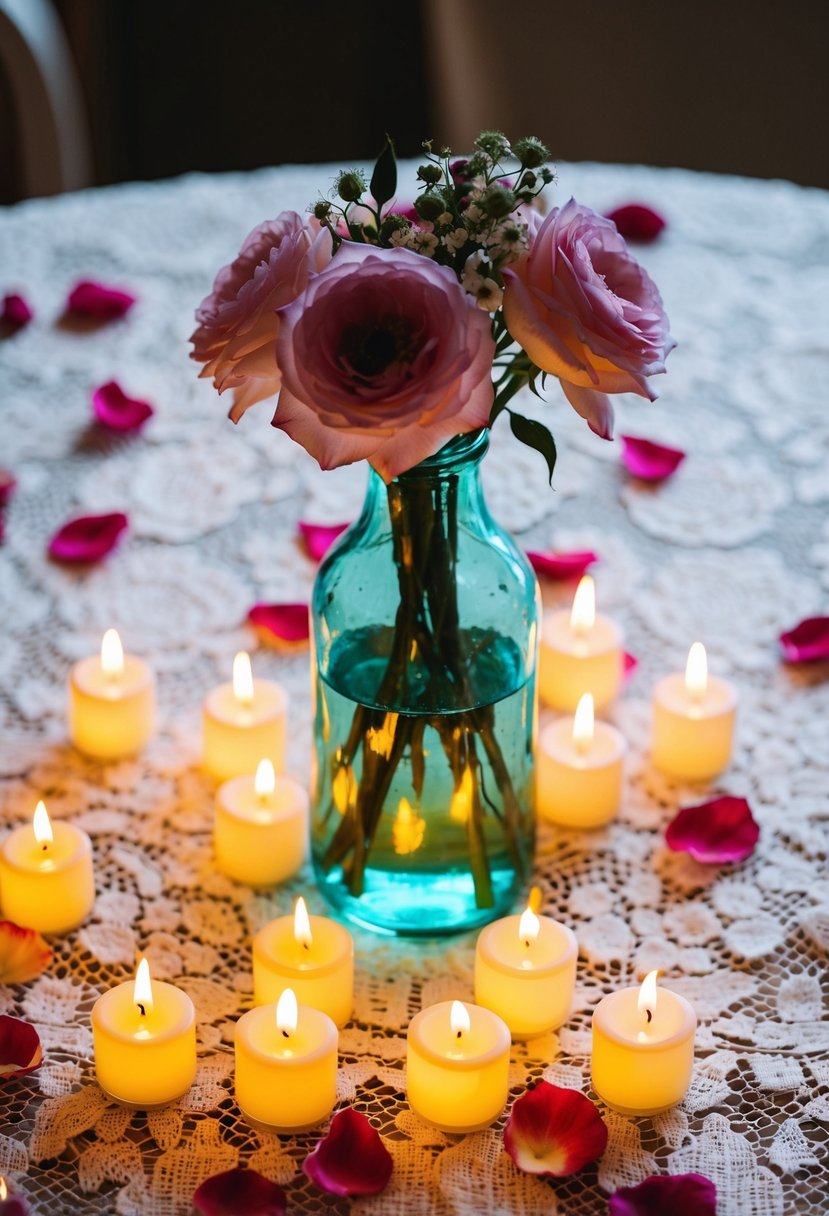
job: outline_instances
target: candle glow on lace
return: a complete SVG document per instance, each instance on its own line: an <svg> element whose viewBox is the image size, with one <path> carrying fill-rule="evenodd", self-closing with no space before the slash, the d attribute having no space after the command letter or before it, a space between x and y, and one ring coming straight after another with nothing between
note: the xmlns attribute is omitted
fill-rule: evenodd
<svg viewBox="0 0 829 1216"><path fill-rule="evenodd" d="M575 635L583 637L590 633L594 626L596 613L595 584L592 576L586 574L581 579L577 587L573 602L570 619L570 628Z"/></svg>
<svg viewBox="0 0 829 1216"><path fill-rule="evenodd" d="M102 672L113 681L123 675L124 669L124 658L123 647L117 630L110 628L105 631L102 638L100 657Z"/></svg>
<svg viewBox="0 0 829 1216"><path fill-rule="evenodd" d="M689 651L685 673L685 686L688 694L693 701L698 703L703 700L707 692L708 682L707 655L704 645L700 642L694 642Z"/></svg>
<svg viewBox="0 0 829 1216"><path fill-rule="evenodd" d="M456 1038L460 1039L463 1033L468 1033L471 1027L471 1021L467 1010L464 1004L456 1000L453 1000L450 1011L450 1026L452 1031Z"/></svg>
<svg viewBox="0 0 829 1216"><path fill-rule="evenodd" d="M4 1177L0 1176L0 1201L6 1200L8 1196L8 1190L6 1182Z"/></svg>
<svg viewBox="0 0 829 1216"><path fill-rule="evenodd" d="M313 938L307 908L303 897L301 895L297 900L294 916L294 936L297 943L303 945L306 949L310 948L313 942Z"/></svg>
<svg viewBox="0 0 829 1216"><path fill-rule="evenodd" d="M233 676L232 680L234 697L241 707L248 708L252 706L254 698L254 685L250 658L247 652L241 651L235 655L233 663Z"/></svg>
<svg viewBox="0 0 829 1216"><path fill-rule="evenodd" d="M296 996L292 988L286 988L282 993L276 1005L276 1022L278 1031L286 1038L296 1031L298 1020L298 1005Z"/></svg>
<svg viewBox="0 0 829 1216"><path fill-rule="evenodd" d="M653 970L647 974L640 988L637 1000L638 1011L645 1016L647 1025L651 1024L654 1016L657 1002L657 984L658 970ZM647 1034L643 1031L639 1031L639 1041L647 1040Z"/></svg>
<svg viewBox="0 0 829 1216"><path fill-rule="evenodd" d="M592 694L586 692L580 699L574 716L572 737L575 750L580 755L586 754L592 745L594 737L594 704Z"/></svg>
<svg viewBox="0 0 829 1216"><path fill-rule="evenodd" d="M264 803L274 794L276 782L275 771L272 762L268 759L263 759L258 764L254 780L254 787L257 798Z"/></svg>
<svg viewBox="0 0 829 1216"><path fill-rule="evenodd" d="M54 837L51 822L44 803L41 799L37 804L33 817L33 830L35 838L38 844L42 846L45 852L53 841Z"/></svg>
<svg viewBox="0 0 829 1216"><path fill-rule="evenodd" d="M142 1017L149 1015L153 1008L153 996L149 964L146 958L142 958L138 965L134 984L133 999L134 1003L139 1010Z"/></svg>

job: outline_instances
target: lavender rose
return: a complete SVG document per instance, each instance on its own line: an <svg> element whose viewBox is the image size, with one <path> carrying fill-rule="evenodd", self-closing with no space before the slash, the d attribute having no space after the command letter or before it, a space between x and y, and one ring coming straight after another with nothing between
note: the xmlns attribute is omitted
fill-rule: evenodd
<svg viewBox="0 0 829 1216"><path fill-rule="evenodd" d="M675 344L668 331L668 322L657 287L628 251L614 224L571 199L564 207L552 210L534 236L529 252L513 265L505 268L504 318L510 333L538 367L557 376L571 405L602 438L612 438L613 411L607 393L633 392L653 400L655 396L647 377L665 370L665 359Z"/></svg>
<svg viewBox="0 0 829 1216"><path fill-rule="evenodd" d="M282 374L282 386L273 423L299 442L326 470L366 458L387 482L437 451L449 439L487 424L494 394L490 376L494 350L490 319L461 288L453 271L406 249L380 249L346 242L323 273L310 278L304 292L280 312L276 359Z"/></svg>

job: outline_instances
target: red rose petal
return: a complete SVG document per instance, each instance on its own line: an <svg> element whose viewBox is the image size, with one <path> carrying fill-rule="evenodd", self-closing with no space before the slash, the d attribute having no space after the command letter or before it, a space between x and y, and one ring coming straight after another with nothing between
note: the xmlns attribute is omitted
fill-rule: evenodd
<svg viewBox="0 0 829 1216"><path fill-rule="evenodd" d="M200 1216L284 1216L287 1210L285 1194L282 1188L252 1169L235 1168L212 1176L199 1186L193 1196L193 1205Z"/></svg>
<svg viewBox="0 0 829 1216"><path fill-rule="evenodd" d="M25 983L39 975L52 959L52 949L41 935L33 929L21 927L10 921L0 921L0 984Z"/></svg>
<svg viewBox="0 0 829 1216"><path fill-rule="evenodd" d="M748 803L744 798L723 796L701 804L681 809L667 827L665 834L666 843L673 851L687 852L699 862L710 864L737 862L743 860L753 852L760 835L760 829L753 817Z"/></svg>
<svg viewBox="0 0 829 1216"><path fill-rule="evenodd" d="M666 220L657 212L644 204L630 203L618 207L606 213L605 217L615 223L618 231L625 239L645 243L655 240L667 226Z"/></svg>
<svg viewBox="0 0 829 1216"><path fill-rule="evenodd" d="M621 435L623 445L622 460L629 472L640 479L648 481L661 481L673 474L685 458L685 453L681 450L658 444L649 440L632 436Z"/></svg>
<svg viewBox="0 0 829 1216"><path fill-rule="evenodd" d="M558 552L552 553L533 551L527 551L527 557L536 573L545 577L555 580L563 580L580 578L591 565L598 561L597 555L591 551Z"/></svg>
<svg viewBox="0 0 829 1216"><path fill-rule="evenodd" d="M0 468L0 509L4 508L8 503L16 490L17 484L17 480L13 474L8 470Z"/></svg>
<svg viewBox="0 0 829 1216"><path fill-rule="evenodd" d="M0 1082L12 1077L25 1075L38 1067L42 1061L43 1053L39 1035L33 1026L26 1022L8 1015L0 1015Z"/></svg>
<svg viewBox="0 0 829 1216"><path fill-rule="evenodd" d="M339 1196L373 1195L383 1190L389 1181L393 1168L393 1161L381 1138L366 1116L350 1107L345 1107L334 1116L328 1133L303 1162L303 1171L318 1188Z"/></svg>
<svg viewBox="0 0 829 1216"><path fill-rule="evenodd" d="M632 654L628 652L624 652L623 657L623 679L625 683L632 679L638 667L639 663L638 659Z"/></svg>
<svg viewBox="0 0 829 1216"><path fill-rule="evenodd" d="M125 315L136 302L136 297L129 292L94 281L81 281L73 288L68 297L66 307L69 312L98 319L114 319Z"/></svg>
<svg viewBox="0 0 829 1216"><path fill-rule="evenodd" d="M4 295L0 312L0 321L4 323L6 328L13 331L19 330L28 324L34 317L33 311L24 297L18 294L13 293Z"/></svg>
<svg viewBox="0 0 829 1216"><path fill-rule="evenodd" d="M19 1195L9 1195L8 1199L0 1201L0 1216L30 1216L30 1209L27 1203L23 1197Z"/></svg>
<svg viewBox="0 0 829 1216"><path fill-rule="evenodd" d="M309 613L308 605L304 603L294 603L278 604L258 603L249 610L248 619L253 625L265 632L268 637L284 643L295 644L307 642L310 636Z"/></svg>
<svg viewBox="0 0 829 1216"><path fill-rule="evenodd" d="M128 517L122 512L102 515L78 517L65 524L51 539L48 550L52 557L65 562L76 563L88 563L98 561L109 553L117 543L122 532L128 525Z"/></svg>
<svg viewBox="0 0 829 1216"><path fill-rule="evenodd" d="M504 1133L504 1144L507 1152L518 1167L528 1173L566 1177L602 1155L606 1146L608 1136L607 1127L595 1106L583 1093L553 1085L543 1080L514 1102Z"/></svg>
<svg viewBox="0 0 829 1216"><path fill-rule="evenodd" d="M805 619L792 629L781 634L779 640L785 660L790 663L808 662L829 658L829 617L812 617Z"/></svg>
<svg viewBox="0 0 829 1216"><path fill-rule="evenodd" d="M716 1186L712 1181L698 1174L692 1173L684 1175L649 1177L637 1186L620 1188L610 1197L608 1205L608 1216L665 1216L666 1212L673 1216L716 1216L717 1208Z"/></svg>
<svg viewBox="0 0 829 1216"><path fill-rule="evenodd" d="M348 528L349 524L345 523L330 525L319 525L300 520L298 525L308 556L316 561L320 561L327 551L338 537Z"/></svg>
<svg viewBox="0 0 829 1216"><path fill-rule="evenodd" d="M147 402L129 397L115 381L110 381L94 390L92 398L93 411L98 421L108 428L121 432L129 432L140 428L154 413L152 406Z"/></svg>

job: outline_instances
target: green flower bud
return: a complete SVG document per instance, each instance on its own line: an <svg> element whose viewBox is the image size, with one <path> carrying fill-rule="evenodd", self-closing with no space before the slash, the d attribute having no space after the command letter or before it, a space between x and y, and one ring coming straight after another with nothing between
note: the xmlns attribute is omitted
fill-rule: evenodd
<svg viewBox="0 0 829 1216"><path fill-rule="evenodd" d="M530 172L526 172L523 177L522 182L522 187L527 190L533 190L537 183L537 178L535 174Z"/></svg>
<svg viewBox="0 0 829 1216"><path fill-rule="evenodd" d="M427 193L419 196L415 201L414 205L418 215L423 219L429 221L433 221L445 211L445 202L439 195Z"/></svg>
<svg viewBox="0 0 829 1216"><path fill-rule="evenodd" d="M475 141L475 146L485 153L493 162L500 160L509 153L509 142L503 133L496 131L483 131Z"/></svg>
<svg viewBox="0 0 829 1216"><path fill-rule="evenodd" d="M541 178L545 185L549 184L555 180L555 173L550 169L546 167L541 170Z"/></svg>
<svg viewBox="0 0 829 1216"><path fill-rule="evenodd" d="M342 172L335 181L335 189L340 199L345 202L357 202L368 187L363 174L357 170Z"/></svg>
<svg viewBox="0 0 829 1216"><path fill-rule="evenodd" d="M312 211L315 218L321 221L326 219L330 214L332 209L330 203L325 200L318 200L314 205Z"/></svg>
<svg viewBox="0 0 829 1216"><path fill-rule="evenodd" d="M465 175L467 181L471 180L477 177L485 176L489 169L489 162L487 156L481 152L477 152L468 160Z"/></svg>
<svg viewBox="0 0 829 1216"><path fill-rule="evenodd" d="M506 217L515 208L517 200L513 191L499 185L492 185L486 189L478 203L485 214L492 219L500 219Z"/></svg>
<svg viewBox="0 0 829 1216"><path fill-rule="evenodd" d="M542 141L532 135L522 139L513 144L512 151L523 167L532 169L541 167L550 157L549 151Z"/></svg>
<svg viewBox="0 0 829 1216"><path fill-rule="evenodd" d="M441 181L442 177L442 172L439 166L432 164L425 164L418 167L417 174L418 179L430 185L434 185Z"/></svg>

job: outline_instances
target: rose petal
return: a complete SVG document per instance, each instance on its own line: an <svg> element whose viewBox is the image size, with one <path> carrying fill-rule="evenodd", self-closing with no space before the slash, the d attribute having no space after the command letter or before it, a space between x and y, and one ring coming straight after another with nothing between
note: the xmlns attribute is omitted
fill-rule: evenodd
<svg viewBox="0 0 829 1216"><path fill-rule="evenodd" d="M0 468L0 509L4 508L9 502L17 487L17 480L13 474L8 470Z"/></svg>
<svg viewBox="0 0 829 1216"><path fill-rule="evenodd" d="M383 1190L389 1181L393 1168L393 1161L381 1138L366 1116L350 1107L345 1107L334 1116L328 1133L303 1162L303 1171L318 1188L339 1196L373 1195Z"/></svg>
<svg viewBox="0 0 829 1216"><path fill-rule="evenodd" d="M24 327L33 319L34 315L33 311L24 297L15 293L11 293L4 296L0 313L0 322L3 322L8 330L15 331Z"/></svg>
<svg viewBox="0 0 829 1216"><path fill-rule="evenodd" d="M639 661L635 656L628 652L624 652L623 657L623 680L627 682L632 679L638 667Z"/></svg>
<svg viewBox="0 0 829 1216"><path fill-rule="evenodd" d="M319 525L300 520L298 525L308 556L316 561L320 561L327 551L338 537L350 526L347 522L333 525Z"/></svg>
<svg viewBox="0 0 829 1216"><path fill-rule="evenodd" d="M693 1173L684 1175L649 1177L637 1186L619 1188L608 1202L608 1216L664 1216L668 1212L673 1216L716 1216L717 1193L715 1183L698 1174Z"/></svg>
<svg viewBox="0 0 829 1216"><path fill-rule="evenodd" d="M155 413L149 402L129 397L114 380L99 387L93 392L92 401L94 414L100 423L113 430L127 432L138 429Z"/></svg>
<svg viewBox="0 0 829 1216"><path fill-rule="evenodd" d="M536 573L554 580L579 579L591 565L598 561L597 555L591 551L558 552L552 553L533 551L527 551L527 557Z"/></svg>
<svg viewBox="0 0 829 1216"><path fill-rule="evenodd" d="M648 243L656 239L667 226L667 221L656 211L644 204L630 203L618 207L604 214L606 218L614 222L620 235L628 240Z"/></svg>
<svg viewBox="0 0 829 1216"><path fill-rule="evenodd" d="M52 959L52 950L43 937L33 929L21 927L10 921L0 921L0 983L10 984L25 983L39 975Z"/></svg>
<svg viewBox="0 0 829 1216"><path fill-rule="evenodd" d="M595 1106L585 1095L577 1091L556 1086L542 1080L514 1103L504 1131L504 1144L507 1152L518 1167L528 1173L565 1177L575 1172L604 1153L608 1136L607 1127Z"/></svg>
<svg viewBox="0 0 829 1216"><path fill-rule="evenodd" d="M25 1075L38 1067L43 1059L42 1047L38 1033L32 1025L17 1018L0 1014L0 1081L13 1077Z"/></svg>
<svg viewBox="0 0 829 1216"><path fill-rule="evenodd" d="M284 1190L255 1170L236 1168L209 1177L199 1186L193 1196L193 1205L200 1216L284 1216L287 1209Z"/></svg>
<svg viewBox="0 0 829 1216"><path fill-rule="evenodd" d="M129 292L94 281L81 281L73 289L68 297L66 307L69 312L99 319L113 319L125 315L136 301L136 297Z"/></svg>
<svg viewBox="0 0 829 1216"><path fill-rule="evenodd" d="M760 829L753 817L748 803L745 799L729 796L723 796L701 804L681 809L667 827L665 834L666 843L673 851L687 852L701 863L716 864L741 861L753 852L760 835Z"/></svg>
<svg viewBox="0 0 829 1216"><path fill-rule="evenodd" d="M790 663L809 662L829 658L829 617L811 617L803 620L791 630L781 633L779 640L785 660Z"/></svg>
<svg viewBox="0 0 829 1216"><path fill-rule="evenodd" d="M19 1195L10 1195L7 1199L0 1202L0 1216L30 1216L30 1209L25 1199Z"/></svg>
<svg viewBox="0 0 829 1216"><path fill-rule="evenodd" d="M661 481L673 474L685 458L685 453L681 450L658 444L650 440L626 435L621 435L623 445L622 456L623 462L631 474L645 481Z"/></svg>
<svg viewBox="0 0 829 1216"><path fill-rule="evenodd" d="M48 550L52 557L62 561L74 563L86 563L98 561L109 553L117 543L122 532L128 525L128 517L121 512L101 515L78 517L66 523L51 539Z"/></svg>
<svg viewBox="0 0 829 1216"><path fill-rule="evenodd" d="M292 603L278 604L258 603L249 610L248 620L258 628L262 630L270 637L283 643L296 644L307 642L310 634L308 605L304 603Z"/></svg>

